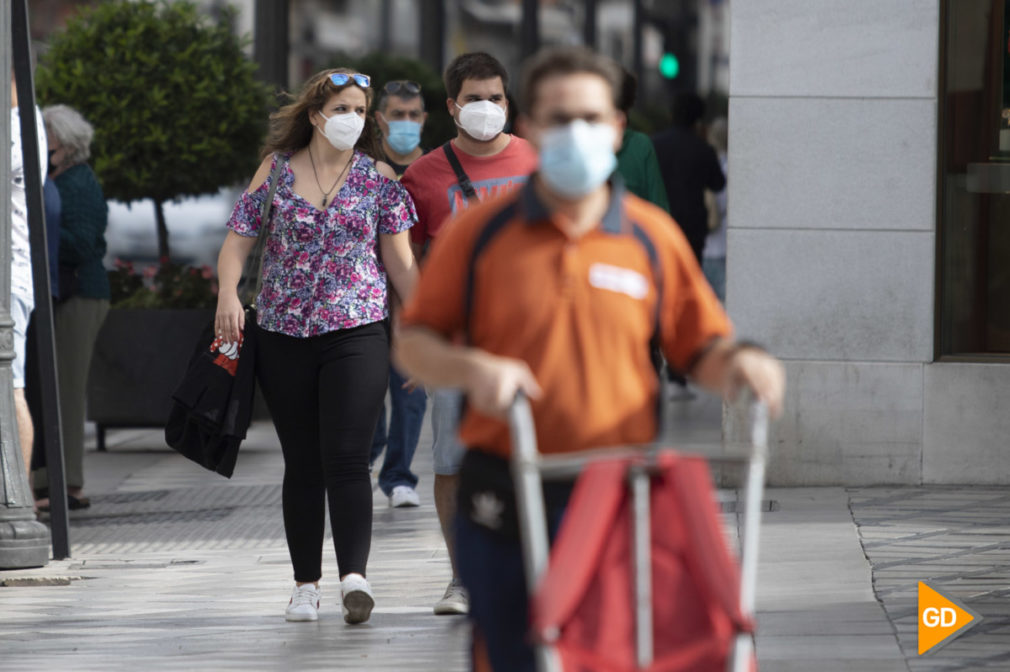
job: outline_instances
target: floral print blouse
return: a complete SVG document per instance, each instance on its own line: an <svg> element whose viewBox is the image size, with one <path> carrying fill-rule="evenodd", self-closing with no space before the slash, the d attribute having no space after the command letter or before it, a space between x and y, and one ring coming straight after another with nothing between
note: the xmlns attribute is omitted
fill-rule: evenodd
<svg viewBox="0 0 1010 672"><path fill-rule="evenodd" d="M322 211L293 191L294 175L289 163L290 155L275 155L273 163L284 161L272 207L272 227L268 233L262 261L263 284L257 300L258 325L266 330L296 337L310 337L341 329L347 329L382 320L388 316L387 277L378 251L378 233L395 234L408 229L418 220L412 200L400 183L380 175L371 157L355 151L348 175L333 201ZM244 192L236 204L227 226L237 234L249 237L258 235L263 204L270 186L270 177L253 192Z"/></svg>

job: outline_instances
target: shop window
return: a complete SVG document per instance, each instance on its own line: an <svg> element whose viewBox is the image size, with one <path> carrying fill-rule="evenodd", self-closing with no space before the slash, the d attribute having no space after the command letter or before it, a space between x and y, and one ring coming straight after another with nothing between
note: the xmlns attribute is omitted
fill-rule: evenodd
<svg viewBox="0 0 1010 672"><path fill-rule="evenodd" d="M938 355L943 358L985 359L1010 355L1010 0L944 0L941 21L941 78L939 156Z"/></svg>

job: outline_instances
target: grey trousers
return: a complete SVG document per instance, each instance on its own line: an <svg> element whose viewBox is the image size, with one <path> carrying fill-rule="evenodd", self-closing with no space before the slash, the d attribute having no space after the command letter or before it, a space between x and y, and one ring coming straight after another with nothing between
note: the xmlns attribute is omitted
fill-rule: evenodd
<svg viewBox="0 0 1010 672"><path fill-rule="evenodd" d="M58 372L58 380L66 483L68 488L82 488L84 484L83 461L87 379L95 342L109 309L109 300L75 296L54 307L55 344ZM47 488L47 474L44 468L34 473L34 488Z"/></svg>

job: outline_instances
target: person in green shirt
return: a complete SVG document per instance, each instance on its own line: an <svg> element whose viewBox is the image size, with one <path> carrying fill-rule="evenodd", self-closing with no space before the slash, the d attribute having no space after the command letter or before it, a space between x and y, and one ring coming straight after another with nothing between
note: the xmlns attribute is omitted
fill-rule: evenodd
<svg viewBox="0 0 1010 672"><path fill-rule="evenodd" d="M58 363L58 383L68 504L72 510L90 507L90 500L83 495L84 478L83 460L87 378L95 343L110 306L110 284L102 261L107 249L105 234L108 221L108 208L99 180L88 163L94 128L77 110L64 105L54 105L42 109L48 140L50 174L58 190L61 203L61 218L59 231L60 303L54 307L55 350ZM33 473L36 490L46 489L48 478L44 468ZM49 504L47 498L39 498L38 508L45 511Z"/></svg>
<svg viewBox="0 0 1010 672"><path fill-rule="evenodd" d="M617 154L617 171L623 179L628 190L637 196L653 203L669 213L669 204L654 147L648 135L631 129L626 124L621 147ZM634 104L637 92L637 78L625 68L623 82L618 106L626 118Z"/></svg>

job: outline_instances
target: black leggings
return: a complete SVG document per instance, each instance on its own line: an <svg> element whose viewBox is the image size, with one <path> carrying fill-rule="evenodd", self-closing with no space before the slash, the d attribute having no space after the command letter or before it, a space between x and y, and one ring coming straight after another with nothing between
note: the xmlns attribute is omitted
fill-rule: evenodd
<svg viewBox="0 0 1010 672"><path fill-rule="evenodd" d="M353 572L364 575L370 547L372 518L372 491L369 470L370 446L388 381L389 347L385 323L379 322L302 339L258 329L257 354L257 375L279 437L285 462L282 499L285 530L296 582L313 582L320 579L325 520L325 501L328 497L331 526L340 577Z"/></svg>

